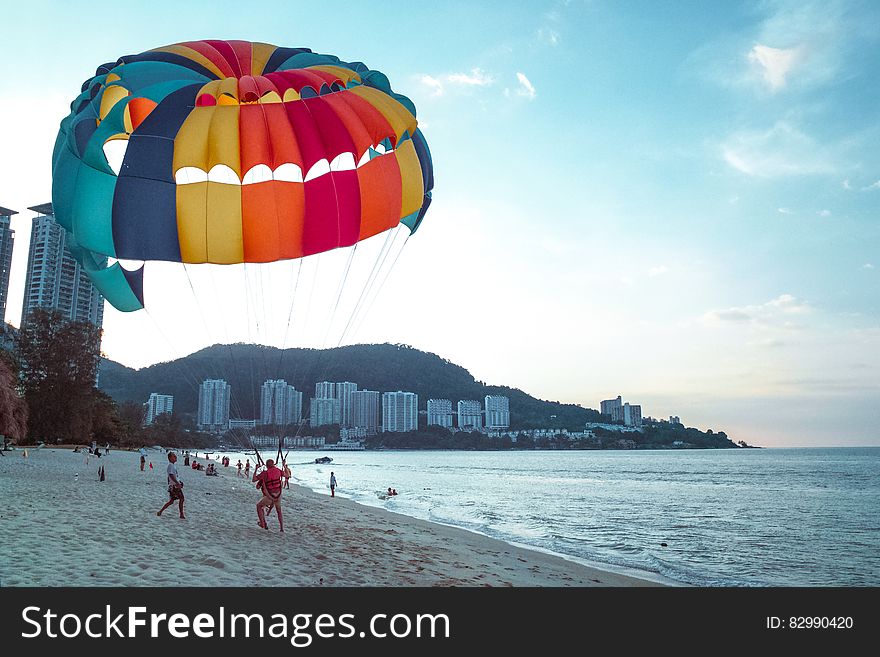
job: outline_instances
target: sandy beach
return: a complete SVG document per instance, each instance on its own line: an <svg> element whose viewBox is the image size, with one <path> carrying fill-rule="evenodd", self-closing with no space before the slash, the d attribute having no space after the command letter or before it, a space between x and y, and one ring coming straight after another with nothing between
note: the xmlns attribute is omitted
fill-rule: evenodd
<svg viewBox="0 0 880 657"><path fill-rule="evenodd" d="M153 469L140 472L138 452L114 451L100 458L64 449L43 448L6 452L0 461L0 586L375 586L463 586L604 587L660 586L653 582L592 568L554 556L518 547L465 530L427 522L292 485L283 498L285 533L280 533L273 515L267 531L257 527L255 505L260 496L249 479L236 476L235 469L218 467L221 476L211 477L178 464L185 487L187 519L179 520L176 503L159 518L155 513L166 502L166 455L160 450L148 450ZM99 481L98 468L104 466L106 481ZM271 580L257 579L268 571L274 574Z"/></svg>

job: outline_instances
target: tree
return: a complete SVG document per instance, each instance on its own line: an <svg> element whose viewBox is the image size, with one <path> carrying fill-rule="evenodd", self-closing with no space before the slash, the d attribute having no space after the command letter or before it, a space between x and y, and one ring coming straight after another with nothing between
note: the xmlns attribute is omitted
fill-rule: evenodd
<svg viewBox="0 0 880 657"><path fill-rule="evenodd" d="M144 444L144 439L142 430L145 413L144 406L135 402L127 401L117 405L116 410L119 422L120 437L123 444L134 445L139 446Z"/></svg>
<svg viewBox="0 0 880 657"><path fill-rule="evenodd" d="M15 368L5 350L0 355L0 438L10 438L16 441L24 439L27 433L27 427L28 411L26 402L20 395L17 388L17 378L14 373Z"/></svg>
<svg viewBox="0 0 880 657"><path fill-rule="evenodd" d="M20 332L18 346L21 368L21 386L29 411L29 438L82 443L91 439L97 396L95 384L100 354L101 329L87 322L69 322L57 311L36 308L28 317Z"/></svg>
<svg viewBox="0 0 880 657"><path fill-rule="evenodd" d="M95 391L92 408L92 436L100 444L112 444L116 445L125 442L124 426L119 416L115 402L107 395L100 391Z"/></svg>

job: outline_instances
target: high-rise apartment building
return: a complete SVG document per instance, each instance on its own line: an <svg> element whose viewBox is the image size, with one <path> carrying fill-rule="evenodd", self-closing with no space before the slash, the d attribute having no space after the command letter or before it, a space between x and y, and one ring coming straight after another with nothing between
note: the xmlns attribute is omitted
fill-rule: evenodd
<svg viewBox="0 0 880 657"><path fill-rule="evenodd" d="M399 391L395 392L385 392L382 397L382 432L403 432L416 430L418 426L418 395L411 392Z"/></svg>
<svg viewBox="0 0 880 657"><path fill-rule="evenodd" d="M427 422L428 426L435 425L451 429L453 426L453 409L451 400L445 399L429 399L427 403Z"/></svg>
<svg viewBox="0 0 880 657"><path fill-rule="evenodd" d="M199 390L198 425L199 430L214 433L220 433L227 430L229 426L229 416L231 396L231 386L223 379L209 379L202 382Z"/></svg>
<svg viewBox="0 0 880 657"><path fill-rule="evenodd" d="M333 382L323 381L321 382L317 382L315 386L315 398L336 398L335 389L335 385Z"/></svg>
<svg viewBox="0 0 880 657"><path fill-rule="evenodd" d="M609 415L612 422L623 421L623 408L621 395L614 399L601 401L600 406L601 415Z"/></svg>
<svg viewBox="0 0 880 657"><path fill-rule="evenodd" d="M340 424L340 415L341 407L340 400L332 397L315 397L310 400L310 424L312 427L325 425Z"/></svg>
<svg viewBox="0 0 880 657"><path fill-rule="evenodd" d="M481 430L482 426L482 409L479 400L460 400L457 405L458 427L464 430Z"/></svg>
<svg viewBox="0 0 880 657"><path fill-rule="evenodd" d="M352 427L358 429L365 429L367 435L374 435L379 431L381 416L380 412L381 398L379 391L361 390L352 392Z"/></svg>
<svg viewBox="0 0 880 657"><path fill-rule="evenodd" d="M173 410L173 396L159 393L151 393L146 405L146 410L144 422L146 426L152 425L160 414L172 414Z"/></svg>
<svg viewBox="0 0 880 657"><path fill-rule="evenodd" d="M15 211L0 206L0 323L5 321L8 293L9 279L11 267L14 238L14 232L11 228L11 219L12 215L19 214Z"/></svg>
<svg viewBox="0 0 880 657"><path fill-rule="evenodd" d="M358 387L356 383L348 382L337 382L335 385L335 392L334 396L340 400L340 425L343 427L349 427L353 426L352 409L352 394L357 391Z"/></svg>
<svg viewBox="0 0 880 657"><path fill-rule="evenodd" d="M627 402L623 404L622 413L622 419L625 426L638 427L642 426L641 405L632 405Z"/></svg>
<svg viewBox="0 0 880 657"><path fill-rule="evenodd" d="M509 397L498 395L485 395L485 425L487 429L504 429L509 428L510 424L509 401Z"/></svg>
<svg viewBox="0 0 880 657"><path fill-rule="evenodd" d="M74 321L87 321L100 328L103 322L104 300L92 283L81 266L71 255L66 246L66 233L55 220L51 202L28 208L38 214L33 220L22 311L22 325L26 323L29 312L39 307L57 310L65 317Z"/></svg>
<svg viewBox="0 0 880 657"><path fill-rule="evenodd" d="M302 392L297 391L293 386L289 386L285 380L267 380L263 385L261 391L261 424L268 425L283 425L299 423L302 418Z"/></svg>

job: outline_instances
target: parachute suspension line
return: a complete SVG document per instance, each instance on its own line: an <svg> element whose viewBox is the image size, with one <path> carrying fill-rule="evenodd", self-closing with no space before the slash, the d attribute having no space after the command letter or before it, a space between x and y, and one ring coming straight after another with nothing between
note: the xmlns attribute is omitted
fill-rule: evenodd
<svg viewBox="0 0 880 657"><path fill-rule="evenodd" d="M393 270L399 258L407 244L412 233L408 233L403 243L403 244L397 252L390 266L386 271L382 280L366 307L364 311L358 319L357 328L352 332L357 333L362 325L364 320L368 315L373 305L380 294L382 289L390 274Z"/></svg>
<svg viewBox="0 0 880 657"><path fill-rule="evenodd" d="M313 255L315 264L310 288L307 296L305 312L303 314L304 319L303 334L307 335L309 326L308 322L311 315L311 307L319 275L322 252ZM309 366L307 371L302 374L303 381L304 385L314 370L316 358L311 358L312 362ZM299 363L294 363L293 380L298 383L299 378L298 373L299 367ZM299 421L295 437L299 437L304 425L304 421ZM303 390L304 398L307 392Z"/></svg>
<svg viewBox="0 0 880 657"><path fill-rule="evenodd" d="M203 324L205 328L206 335L213 344L214 340L214 337L206 319L204 311L196 293L188 268L186 267L186 263L181 263L183 267L191 292ZM214 367L212 376L216 377L220 376ZM201 382L198 383L199 387L201 386Z"/></svg>
<svg viewBox="0 0 880 657"><path fill-rule="evenodd" d="M328 343L328 339L332 326L345 286L357 248L358 243L355 243L350 252L343 275L338 287L335 303L328 322L322 344L322 348L326 348Z"/></svg>
<svg viewBox="0 0 880 657"><path fill-rule="evenodd" d="M291 279L290 289L292 289L291 300L287 317L287 323L283 339L280 350L280 355L277 368L277 375L283 377L284 373L283 366L283 362L287 345L287 340L297 292L302 271L303 258L299 258L296 266L291 259L290 275ZM279 435L279 455L281 448L281 444L286 425L278 427ZM301 417L301 411L300 416L297 421L299 427ZM286 380L286 376L283 380Z"/></svg>
<svg viewBox="0 0 880 657"><path fill-rule="evenodd" d="M244 262L243 267L245 282L245 296L248 332L248 342L250 355L248 359L250 367L250 389L252 400L252 408L256 413L257 407L256 400L256 396L254 384L254 361L252 348L254 341L251 332L250 318L252 314L251 310L250 291L250 284L248 274L247 262ZM257 320L257 330L259 334L259 324Z"/></svg>
<svg viewBox="0 0 880 657"><path fill-rule="evenodd" d="M213 345L214 337L206 319L205 312L196 293L189 271L185 263L181 262L185 274L197 309L205 331L205 336ZM214 375L216 375L216 370L214 370Z"/></svg>
<svg viewBox="0 0 880 657"><path fill-rule="evenodd" d="M287 317L287 322L281 347L281 351L278 368L279 373L283 373L283 362L287 345L287 341L289 333L293 311L302 270L302 258L298 258L298 266L295 266L291 260L291 287L292 289L291 300Z"/></svg>
<svg viewBox="0 0 880 657"><path fill-rule="evenodd" d="M173 352L177 352L177 346L173 344L161 327L159 323L156 319L150 312L148 308L144 307L144 311L146 315L153 323L156 330L171 348ZM194 369L191 365L185 364L183 368L184 376L188 383L198 389L201 382L199 382ZM179 360L184 363L189 363L186 358L181 359L175 354L175 360Z"/></svg>
<svg viewBox="0 0 880 657"><path fill-rule="evenodd" d="M230 339L227 323L221 319L220 324L222 325L224 336L224 342L231 367L231 372L238 372L235 360L234 351ZM212 285L214 292L214 298L219 301L221 297L217 284L213 266L209 270L210 272ZM238 417L242 417L242 410L237 398L234 403L230 402L233 409Z"/></svg>
<svg viewBox="0 0 880 657"><path fill-rule="evenodd" d="M311 307L319 274L322 253L318 253L314 257L315 266L310 289L307 298L306 305L306 309L303 315L304 319L303 334L307 334L308 324L311 314ZM295 365L294 372L294 376L296 376L298 366ZM307 374L311 374L312 369L311 365Z"/></svg>
<svg viewBox="0 0 880 657"><path fill-rule="evenodd" d="M378 273L381 269L391 249L399 231L390 231L386 239L376 263L375 262L369 278L364 287L359 298L355 308L350 315L344 331L336 346L325 362L320 380L325 380L329 371L331 370L336 360L339 356L340 352L339 348L343 338L357 311L361 306L361 302L367 289L372 288L373 284L378 277ZM345 272L345 276L340 284L340 294L344 286L345 278L348 274L348 266ZM390 269L392 269L397 260L396 256ZM403 247L407 244L405 239ZM351 257L348 264L351 265ZM339 298L337 298L337 306L339 302ZM354 251L351 253L353 258ZM297 436L300 434L298 430ZM388 274L386 273L386 280ZM334 307L334 314L336 309ZM399 256L399 251L397 255ZM378 295L378 290L376 294Z"/></svg>
<svg viewBox="0 0 880 657"><path fill-rule="evenodd" d="M291 260L291 285L292 291L285 331L282 344L282 358L283 360L284 350L287 346L287 341L290 330L291 322L299 283L301 279L303 258L298 258L298 266L294 266Z"/></svg>
<svg viewBox="0 0 880 657"><path fill-rule="evenodd" d="M269 372L267 365L267 350L270 340L270 324L267 320L265 306L266 288L264 284L264 272L265 266L257 265L257 294L255 303L259 303L259 311L262 322L262 334L258 326L258 336L260 357L262 362L262 367L263 377L267 376Z"/></svg>
<svg viewBox="0 0 880 657"><path fill-rule="evenodd" d="M354 319L357 315L361 307L361 305L371 289L384 262L391 244L397 233L395 230L389 230L386 235L386 239L369 275L361 291L357 301L350 314L347 322L341 334L336 346L339 347L347 335Z"/></svg>

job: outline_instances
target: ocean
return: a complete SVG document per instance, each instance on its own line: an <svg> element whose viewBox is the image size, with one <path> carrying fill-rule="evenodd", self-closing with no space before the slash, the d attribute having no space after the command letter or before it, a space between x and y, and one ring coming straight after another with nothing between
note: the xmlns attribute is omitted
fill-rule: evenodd
<svg viewBox="0 0 880 657"><path fill-rule="evenodd" d="M674 585L709 587L773 587L788 586L847 587L880 585L880 447L833 448L629 451L503 451L491 452L431 451L291 451L287 456L296 483L329 495L330 471L336 474L339 496L414 517L468 529L515 544L558 554L581 563ZM332 456L331 464L314 464L315 457ZM397 490L398 496L386 497L389 486Z"/></svg>

